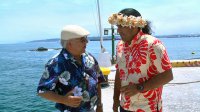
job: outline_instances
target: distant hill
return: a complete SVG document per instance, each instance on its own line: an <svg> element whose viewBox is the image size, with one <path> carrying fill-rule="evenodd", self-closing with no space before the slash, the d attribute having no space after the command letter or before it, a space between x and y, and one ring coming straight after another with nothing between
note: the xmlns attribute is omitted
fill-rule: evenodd
<svg viewBox="0 0 200 112"><path fill-rule="evenodd" d="M53 38L55 39L50 39L38 40L28 41L31 42L55 42L60 40L57 38Z"/></svg>
<svg viewBox="0 0 200 112"><path fill-rule="evenodd" d="M158 35L154 37L161 38L181 38L196 37L200 37L200 34L186 34L188 35L184 34L186 35L182 34L179 34L175 35ZM58 41L59 43L60 39L58 38L53 38L55 39L50 39L38 40L28 41L31 42L54 42ZM87 38L91 41L100 41L100 38L98 37L89 37ZM104 35L103 40L112 40L112 37L110 36L105 36ZM115 35L115 40L120 40L120 36L119 35Z"/></svg>
<svg viewBox="0 0 200 112"><path fill-rule="evenodd" d="M182 38L195 37L200 37L200 34L178 34L174 35L161 35L155 36L158 38Z"/></svg>
<svg viewBox="0 0 200 112"><path fill-rule="evenodd" d="M59 38L55 38L53 39L48 39L38 40L28 41L31 42L53 42L60 41L60 39ZM100 38L98 37L89 37L87 38L91 41L100 41ZM107 36L103 37L103 40L110 40L113 38L110 36ZM115 36L115 39L118 40L120 39L120 36Z"/></svg>

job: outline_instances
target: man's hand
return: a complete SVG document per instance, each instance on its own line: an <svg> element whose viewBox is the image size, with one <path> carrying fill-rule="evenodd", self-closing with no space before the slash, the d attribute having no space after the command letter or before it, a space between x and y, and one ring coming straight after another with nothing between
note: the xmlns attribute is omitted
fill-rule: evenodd
<svg viewBox="0 0 200 112"><path fill-rule="evenodd" d="M118 112L119 104L120 106L120 101L118 100L115 101L114 99L113 108L113 112Z"/></svg>
<svg viewBox="0 0 200 112"><path fill-rule="evenodd" d="M97 104L96 112L103 112L103 105L99 106Z"/></svg>
<svg viewBox="0 0 200 112"><path fill-rule="evenodd" d="M65 97L65 101L62 103L64 104L71 107L78 107L80 104L83 98L81 97L83 96L73 96L73 90L69 92L63 97Z"/></svg>
<svg viewBox="0 0 200 112"><path fill-rule="evenodd" d="M122 92L125 96L129 96L130 97L136 95L139 91L137 89L135 84L129 84L129 85L121 87L120 92L121 90L121 94Z"/></svg>

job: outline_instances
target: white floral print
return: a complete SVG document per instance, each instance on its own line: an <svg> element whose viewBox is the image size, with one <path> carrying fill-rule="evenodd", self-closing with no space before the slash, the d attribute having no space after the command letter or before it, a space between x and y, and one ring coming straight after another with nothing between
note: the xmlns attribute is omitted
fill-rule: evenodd
<svg viewBox="0 0 200 112"><path fill-rule="evenodd" d="M85 102L86 102L90 100L90 97L88 91L84 91L82 95L84 103Z"/></svg>
<svg viewBox="0 0 200 112"><path fill-rule="evenodd" d="M70 72L66 71L65 71L59 76L59 80L62 84L67 85L68 85L68 81L70 78L70 74L71 76Z"/></svg>
<svg viewBox="0 0 200 112"><path fill-rule="evenodd" d="M91 108L95 108L94 107L97 100L97 96L93 96L91 99L90 106L91 104Z"/></svg>
<svg viewBox="0 0 200 112"><path fill-rule="evenodd" d="M45 68L45 72L44 70L42 77L45 79L48 79L49 77L49 72L47 68Z"/></svg>
<svg viewBox="0 0 200 112"><path fill-rule="evenodd" d="M65 53L64 56L67 61L68 58L68 54Z"/></svg>
<svg viewBox="0 0 200 112"><path fill-rule="evenodd" d="M40 90L39 89L38 93L44 93L44 91Z"/></svg>
<svg viewBox="0 0 200 112"><path fill-rule="evenodd" d="M56 83L53 83L51 89L49 90L51 90L55 89L56 85Z"/></svg>
<svg viewBox="0 0 200 112"><path fill-rule="evenodd" d="M82 88L80 88L77 86L76 86L73 91L74 96L82 96L83 93L81 92L82 90Z"/></svg>
<svg viewBox="0 0 200 112"><path fill-rule="evenodd" d="M86 58L86 63L88 67L92 67L95 63L94 59L92 58L94 57L89 56L87 57Z"/></svg>

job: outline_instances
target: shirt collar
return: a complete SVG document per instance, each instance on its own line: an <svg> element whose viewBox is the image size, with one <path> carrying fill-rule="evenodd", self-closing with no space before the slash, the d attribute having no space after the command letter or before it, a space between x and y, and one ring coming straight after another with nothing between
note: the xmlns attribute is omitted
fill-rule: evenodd
<svg viewBox="0 0 200 112"><path fill-rule="evenodd" d="M126 47L131 47L139 40L142 35L144 35L144 34L141 29L133 38L133 41L132 39L130 46L126 41L125 46Z"/></svg>
<svg viewBox="0 0 200 112"><path fill-rule="evenodd" d="M71 53L70 54L68 50L67 52L67 50L63 48L61 51L61 55L62 53L63 55L66 60L73 60L71 61L76 62L77 61ZM85 54L84 52L81 56L82 60L82 64L85 64L86 58L85 60L85 55L83 54Z"/></svg>
<svg viewBox="0 0 200 112"><path fill-rule="evenodd" d="M65 49L64 48L61 50L61 54L63 54L64 58L67 60L72 59L70 60L75 60L73 56Z"/></svg>

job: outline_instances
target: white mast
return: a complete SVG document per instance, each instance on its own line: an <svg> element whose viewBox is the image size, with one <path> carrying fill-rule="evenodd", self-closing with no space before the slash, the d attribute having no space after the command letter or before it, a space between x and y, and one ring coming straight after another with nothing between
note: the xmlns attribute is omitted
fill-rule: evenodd
<svg viewBox="0 0 200 112"><path fill-rule="evenodd" d="M107 50L103 47L103 43L102 45L103 41L102 33L101 22L100 9L99 4L99 0L97 0L98 13L99 21L99 26L100 40L101 49L101 53L99 53L98 60L99 65L102 67L110 67L111 65L110 56L108 52L104 52Z"/></svg>
<svg viewBox="0 0 200 112"><path fill-rule="evenodd" d="M105 52L105 48L104 48L102 43L103 43L102 31L101 22L100 9L99 4L99 0L97 0L97 4L98 12L99 23L99 27L100 39L101 51L102 53Z"/></svg>

